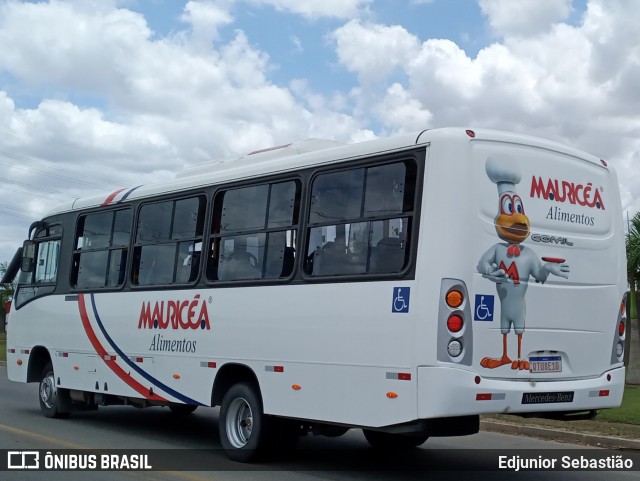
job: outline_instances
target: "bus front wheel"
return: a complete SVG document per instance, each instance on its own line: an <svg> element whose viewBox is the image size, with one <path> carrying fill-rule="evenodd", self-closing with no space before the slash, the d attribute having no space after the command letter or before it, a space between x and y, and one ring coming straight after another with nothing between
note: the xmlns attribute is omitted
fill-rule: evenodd
<svg viewBox="0 0 640 481"><path fill-rule="evenodd" d="M250 462L255 460L264 449L264 445L267 441L266 425L267 421L263 411L262 402L258 389L249 383L238 383L229 388L223 398L220 409L219 428L220 440L223 448L230 459L240 462Z"/></svg>
<svg viewBox="0 0 640 481"><path fill-rule="evenodd" d="M67 417L69 413L65 407L67 404L68 390L56 387L55 377L52 365L50 361L44 368L39 385L39 401L42 414L48 418L54 418Z"/></svg>

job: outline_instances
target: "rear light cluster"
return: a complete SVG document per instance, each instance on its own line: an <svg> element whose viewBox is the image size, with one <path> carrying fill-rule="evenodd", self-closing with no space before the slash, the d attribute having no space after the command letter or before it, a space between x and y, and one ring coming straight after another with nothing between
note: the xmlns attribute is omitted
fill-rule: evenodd
<svg viewBox="0 0 640 481"><path fill-rule="evenodd" d="M464 319L459 311L455 311L454 313L450 314L447 320L447 328L451 334L457 334L461 332L464 327ZM464 301L464 295L459 291L454 289L448 292L446 298L446 303L449 308L454 309L458 309ZM448 353L451 357L456 358L462 354L463 346L459 339L451 339L447 346Z"/></svg>
<svg viewBox="0 0 640 481"><path fill-rule="evenodd" d="M624 359L625 344L627 324L627 294L625 294L620 305L617 320L612 357L612 363L622 362Z"/></svg>
<svg viewBox="0 0 640 481"><path fill-rule="evenodd" d="M439 317L438 338L438 361L461 363L471 365L471 326L466 324L470 317L470 311L467 292L463 282L451 279L444 279L442 285Z"/></svg>

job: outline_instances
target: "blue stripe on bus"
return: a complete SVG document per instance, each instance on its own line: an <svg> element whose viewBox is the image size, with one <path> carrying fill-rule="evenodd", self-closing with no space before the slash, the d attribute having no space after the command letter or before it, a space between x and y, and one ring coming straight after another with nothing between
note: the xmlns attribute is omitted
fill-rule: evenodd
<svg viewBox="0 0 640 481"><path fill-rule="evenodd" d="M113 341L106 331L97 311L94 295L92 292L90 295L93 312L99 327L102 333L113 348L124 361L134 370L139 374L162 389L162 390L187 404L195 404L201 406L205 405L186 396L165 385L142 369L133 362L129 358Z"/></svg>
<svg viewBox="0 0 640 481"><path fill-rule="evenodd" d="M117 204L121 203L128 198L130 194L131 194L136 190L141 187L143 186L141 185L135 186L137 187L132 188L124 194L120 200L115 203Z"/></svg>

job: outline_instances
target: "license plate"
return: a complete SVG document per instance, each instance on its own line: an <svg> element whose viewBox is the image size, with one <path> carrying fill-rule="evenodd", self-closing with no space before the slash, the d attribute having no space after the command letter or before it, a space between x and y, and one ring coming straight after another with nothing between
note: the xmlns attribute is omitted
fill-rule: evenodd
<svg viewBox="0 0 640 481"><path fill-rule="evenodd" d="M522 404L540 404L563 403L568 403L573 402L574 396L574 392L542 392L538 393L523 393L522 400Z"/></svg>
<svg viewBox="0 0 640 481"><path fill-rule="evenodd" d="M530 367L530 373L543 373L562 372L562 358L559 356L545 356L541 357L529 357Z"/></svg>

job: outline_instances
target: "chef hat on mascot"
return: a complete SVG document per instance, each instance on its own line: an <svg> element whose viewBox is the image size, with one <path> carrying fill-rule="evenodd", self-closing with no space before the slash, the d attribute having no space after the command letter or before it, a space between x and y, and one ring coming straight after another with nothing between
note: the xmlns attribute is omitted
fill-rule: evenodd
<svg viewBox="0 0 640 481"><path fill-rule="evenodd" d="M519 183L521 179L521 175L520 170L513 157L502 154L492 154L487 158L485 166L486 172L491 181L497 184L499 197L508 192L515 193L515 185Z"/></svg>

